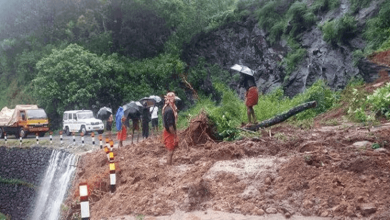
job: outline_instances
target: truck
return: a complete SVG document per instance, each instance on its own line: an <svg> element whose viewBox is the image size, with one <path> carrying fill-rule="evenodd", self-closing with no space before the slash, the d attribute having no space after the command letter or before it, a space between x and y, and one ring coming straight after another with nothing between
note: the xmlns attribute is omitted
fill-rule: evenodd
<svg viewBox="0 0 390 220"><path fill-rule="evenodd" d="M5 106L0 112L0 133L1 138L4 138L4 133L12 135L13 134L17 138L21 137L25 138L29 134L34 134L38 133L39 136L42 137L49 131L49 121L46 113L44 109L40 108L36 105L16 105L14 109L10 109Z"/></svg>
<svg viewBox="0 0 390 220"><path fill-rule="evenodd" d="M68 111L65 111L63 115L63 130L65 131L66 135L70 136L72 132L80 132L84 134L85 135L92 131L97 131L101 135L104 131L104 124L101 119L96 119L93 114L94 113L90 110L72 110Z"/></svg>

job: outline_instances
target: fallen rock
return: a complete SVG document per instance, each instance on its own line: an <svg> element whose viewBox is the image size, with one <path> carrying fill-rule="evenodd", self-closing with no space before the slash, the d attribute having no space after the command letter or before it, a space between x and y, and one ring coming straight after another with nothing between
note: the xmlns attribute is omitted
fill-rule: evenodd
<svg viewBox="0 0 390 220"><path fill-rule="evenodd" d="M376 212L377 211L377 207L376 209L375 204L371 203L362 203L364 204L360 204L359 208L361 212L361 213L363 216L367 216Z"/></svg>
<svg viewBox="0 0 390 220"><path fill-rule="evenodd" d="M271 214L276 214L277 213L277 209L273 208L274 207L270 207L266 209L266 213Z"/></svg>
<svg viewBox="0 0 390 220"><path fill-rule="evenodd" d="M307 209L312 207L313 206L313 202L309 200L304 200L303 204L303 208Z"/></svg>
<svg viewBox="0 0 390 220"><path fill-rule="evenodd" d="M372 143L368 141L361 141L357 142L354 142L356 143L352 144L354 147L359 149L360 148L365 148L363 147L369 148L367 147L371 146Z"/></svg>
<svg viewBox="0 0 390 220"><path fill-rule="evenodd" d="M328 217L329 213L328 211L325 211L321 213L320 216L321 217Z"/></svg>
<svg viewBox="0 0 390 220"><path fill-rule="evenodd" d="M264 210L257 207L255 207L252 211L253 214L256 215L260 215L258 216L264 215L265 211L264 213Z"/></svg>
<svg viewBox="0 0 390 220"><path fill-rule="evenodd" d="M272 178L268 177L265 179L265 184L270 185L271 185L272 180L270 179Z"/></svg>
<svg viewBox="0 0 390 220"><path fill-rule="evenodd" d="M383 148L377 148L379 149L375 149L374 152L381 153L383 153L388 154L389 152L387 149Z"/></svg>

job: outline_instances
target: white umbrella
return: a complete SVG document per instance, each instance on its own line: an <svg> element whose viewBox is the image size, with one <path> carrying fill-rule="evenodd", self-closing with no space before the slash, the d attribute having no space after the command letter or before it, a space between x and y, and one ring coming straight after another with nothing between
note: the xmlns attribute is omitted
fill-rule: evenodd
<svg viewBox="0 0 390 220"><path fill-rule="evenodd" d="M149 96L150 99L153 99L158 103L162 101L161 97L154 95Z"/></svg>
<svg viewBox="0 0 390 220"><path fill-rule="evenodd" d="M236 64L230 68L237 71L238 71L244 74L246 74L252 76L254 75L254 71L247 67L242 65Z"/></svg>

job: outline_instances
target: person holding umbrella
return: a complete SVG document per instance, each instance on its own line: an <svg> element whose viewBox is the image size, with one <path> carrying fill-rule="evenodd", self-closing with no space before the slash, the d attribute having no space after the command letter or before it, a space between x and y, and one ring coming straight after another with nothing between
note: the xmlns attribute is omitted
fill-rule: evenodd
<svg viewBox="0 0 390 220"><path fill-rule="evenodd" d="M153 129L155 133L156 136L158 132L158 110L159 110L158 106L154 105L151 109L150 107L151 118L152 128L152 136L153 134Z"/></svg>
<svg viewBox="0 0 390 220"><path fill-rule="evenodd" d="M245 102L247 109L247 114L249 123L255 123L257 122L253 106L258 104L258 91L257 86L255 82L254 75L253 71L249 68L245 66L236 64L230 68L238 71L243 74L240 74L240 79L239 83L240 87L244 87L246 89Z"/></svg>
<svg viewBox="0 0 390 220"><path fill-rule="evenodd" d="M112 128L113 118L112 114L111 114L108 119L106 123L106 129L108 133L109 138L112 139L112 132L111 134Z"/></svg>
<svg viewBox="0 0 390 220"><path fill-rule="evenodd" d="M165 104L163 108L162 109L163 120L164 126L163 136L164 144L168 151L167 156L167 163L168 165L172 165L172 159L174 151L174 150L178 145L178 140L176 128L177 119L178 117L177 112L177 108L175 104L175 93L169 91L165 97Z"/></svg>
<svg viewBox="0 0 390 220"><path fill-rule="evenodd" d="M148 138L149 134L149 130L150 114L149 108L147 106L147 101L143 102L142 119L142 135L144 139Z"/></svg>
<svg viewBox="0 0 390 220"><path fill-rule="evenodd" d="M119 141L118 148L121 147L123 147L123 141L125 141L127 137L127 130L125 125L126 117L123 116L121 119L121 130L119 130L117 134L117 138Z"/></svg>
<svg viewBox="0 0 390 220"><path fill-rule="evenodd" d="M133 145L134 133L136 130L137 132L137 144L139 141L139 121L140 119L136 117L135 118L131 118L132 122L132 143Z"/></svg>

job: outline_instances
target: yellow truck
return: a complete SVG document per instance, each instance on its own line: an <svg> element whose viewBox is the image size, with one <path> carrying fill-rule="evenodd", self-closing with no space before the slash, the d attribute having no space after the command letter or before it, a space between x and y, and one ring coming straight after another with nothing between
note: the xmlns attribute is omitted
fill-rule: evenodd
<svg viewBox="0 0 390 220"><path fill-rule="evenodd" d="M42 109L35 105L16 105L15 109L11 109L4 107L0 112L0 133L1 138L4 138L4 133L7 133L7 136L13 134L16 138L23 137L27 137L28 134L34 134L38 133L40 137L44 137L45 133L49 131L49 123L46 112Z"/></svg>

